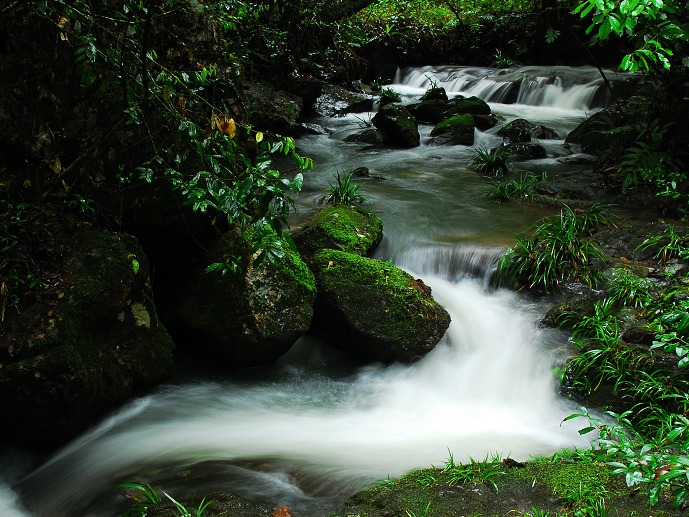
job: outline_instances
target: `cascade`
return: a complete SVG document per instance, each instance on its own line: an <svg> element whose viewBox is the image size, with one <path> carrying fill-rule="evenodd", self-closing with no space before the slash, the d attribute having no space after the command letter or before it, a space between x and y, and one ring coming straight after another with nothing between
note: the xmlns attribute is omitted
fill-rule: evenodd
<svg viewBox="0 0 689 517"><path fill-rule="evenodd" d="M244 375L228 372L189 372L126 406L52 456L38 468L0 474L13 491L0 483L0 513L14 517L86 515L110 517L121 499L113 488L120 482L137 480L163 484L174 498L193 490L200 496L213 490L233 491L259 500L282 501L302 516L322 517L360 487L417 468L443 464L450 451L457 462L496 454L520 460L553 453L567 447L588 445L585 437L578 435L579 422L562 420L577 408L558 395L552 372L568 356L567 343L562 333L537 326L544 307L517 293L494 287L495 262L517 231L522 231L550 210L530 205L496 204L486 198L486 179L466 169L471 148L439 148L427 144L413 150L375 151L321 135L310 135L299 140L300 151L318 164L308 177L297 207L301 217L315 208L334 176L346 167L365 166L386 179L367 181L360 191L385 224L385 239L377 254L422 279L453 318L450 328L435 350L413 365L360 364L312 338L302 338L276 365ZM486 68L426 67L401 71L394 87L410 98L424 91L433 81L453 94L479 95L489 100L494 110L511 117L526 116L538 123L558 121L564 135L602 94L591 70L522 68L505 73ZM346 132L358 122L351 116L318 122ZM486 132L482 143L500 139Z"/></svg>
<svg viewBox="0 0 689 517"><path fill-rule="evenodd" d="M511 103L572 109L589 110L598 109L608 104L610 94L600 73L595 67L520 67L512 69L498 69L485 67L428 66L411 68L397 72L394 83L413 89L424 91L433 85L445 88L449 95L476 96L490 103ZM619 73L607 70L603 72L609 77L620 77Z"/></svg>

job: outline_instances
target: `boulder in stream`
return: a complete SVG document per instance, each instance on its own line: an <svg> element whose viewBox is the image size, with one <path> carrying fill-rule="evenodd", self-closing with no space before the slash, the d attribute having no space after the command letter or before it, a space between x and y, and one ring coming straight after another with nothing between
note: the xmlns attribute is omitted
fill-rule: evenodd
<svg viewBox="0 0 689 517"><path fill-rule="evenodd" d="M35 299L20 311L7 311L2 326L0 366L0 413L10 419L0 434L8 442L32 446L51 447L71 439L109 411L121 404L139 390L155 384L170 374L173 366L173 341L158 320L151 293L148 261L138 241L131 235L109 233L85 227L75 232L55 232L49 250L59 263L50 284L38 288Z"/></svg>
<svg viewBox="0 0 689 517"><path fill-rule="evenodd" d="M315 251L322 248L335 249L365 256L370 255L382 240L383 232L383 221L370 210L366 208L341 204L327 206L316 212L308 223L301 229L295 232L292 236L301 254L306 257L312 256Z"/></svg>
<svg viewBox="0 0 689 517"><path fill-rule="evenodd" d="M500 128L497 133L498 135L508 139L514 143L530 143L532 138L539 139L558 139L559 137L555 131L545 126L532 123L524 119L518 118L507 123Z"/></svg>
<svg viewBox="0 0 689 517"><path fill-rule="evenodd" d="M474 142L474 118L470 115L466 114L451 117L441 122L434 127L430 134L433 139L434 143L441 144L460 145L471 146Z"/></svg>
<svg viewBox="0 0 689 517"><path fill-rule="evenodd" d="M326 341L354 355L389 363L396 361L408 363L417 360L432 350L443 336L450 324L450 315L433 298L429 287L392 264L340 251L323 249L314 254L312 267L316 275L318 295L315 307L312 331Z"/></svg>
<svg viewBox="0 0 689 517"><path fill-rule="evenodd" d="M418 129L418 125L416 121L405 107L399 104L389 104L380 108L372 120L373 125L380 130L383 135L383 140L385 144L397 147L414 147L420 145L420 135Z"/></svg>
<svg viewBox="0 0 689 517"><path fill-rule="evenodd" d="M285 353L300 336L308 330L312 318L315 295L315 277L296 252L284 249L284 256L277 265L267 259L260 261L251 252L248 239L234 229L222 236L210 250L205 260L194 273L179 302L179 317L180 331L200 355L206 354L231 367L248 367L269 364ZM236 273L205 272L208 265L225 262L228 258L237 257L239 261Z"/></svg>

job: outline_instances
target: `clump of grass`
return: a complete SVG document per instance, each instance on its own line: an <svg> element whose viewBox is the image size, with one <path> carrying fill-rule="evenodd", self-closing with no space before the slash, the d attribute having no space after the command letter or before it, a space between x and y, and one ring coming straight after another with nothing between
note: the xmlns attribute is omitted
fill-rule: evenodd
<svg viewBox="0 0 689 517"><path fill-rule="evenodd" d="M522 234L516 235L517 243L499 260L498 269L502 277L509 277L514 281L522 281L531 288L541 288L546 291L550 291L562 283L578 282L593 287L600 283L602 275L595 262L604 262L604 256L600 248L594 243L587 239L598 226L608 220L607 210L604 205L596 204L584 212L579 213L565 205L559 215L544 218L534 226L531 237L527 237Z"/></svg>
<svg viewBox="0 0 689 517"><path fill-rule="evenodd" d="M365 203L367 198L357 192L361 185L353 182L354 173L351 171L342 178L338 172L336 176L336 183L329 188L326 198L326 203L331 204L339 204L351 205L359 203Z"/></svg>
<svg viewBox="0 0 689 517"><path fill-rule="evenodd" d="M497 202L510 201L510 200L521 201L529 200L534 201L540 198L536 190L539 184L543 182L546 178L546 173L544 172L539 175L527 174L523 175L518 179L509 179L505 181L495 181L493 187L488 196L490 198Z"/></svg>
<svg viewBox="0 0 689 517"><path fill-rule="evenodd" d="M669 226L660 234L649 237L636 249L643 249L652 248L657 249L657 254L653 257L659 260L664 264L669 260L674 258L689 259L689 234L685 231L679 230L673 226Z"/></svg>
<svg viewBox="0 0 689 517"><path fill-rule="evenodd" d="M490 483L497 491L497 485L493 479L496 476L505 474L503 462L502 464L498 455L489 459L488 455L481 461L477 461L470 457L470 463L464 464L456 464L451 451L449 457L445 462L445 466L442 472L446 476L450 485L466 482L483 483Z"/></svg>
<svg viewBox="0 0 689 517"><path fill-rule="evenodd" d="M383 87L380 92L380 99L381 105L384 105L392 103L399 102L401 98L400 94L395 91L391 88L387 87Z"/></svg>
<svg viewBox="0 0 689 517"><path fill-rule="evenodd" d="M511 166L508 162L509 154L502 145L491 150L481 147L473 150L474 154L468 165L470 169L485 175L499 177L503 176L511 170Z"/></svg>

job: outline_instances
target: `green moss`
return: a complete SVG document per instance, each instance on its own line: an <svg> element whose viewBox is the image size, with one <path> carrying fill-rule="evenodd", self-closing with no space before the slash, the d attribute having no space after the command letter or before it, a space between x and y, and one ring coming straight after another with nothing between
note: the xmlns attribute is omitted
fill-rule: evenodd
<svg viewBox="0 0 689 517"><path fill-rule="evenodd" d="M559 496L567 498L578 492L599 494L610 481L612 477L610 469L604 464L588 462L564 463L556 463L545 461L535 461L527 464L526 468L512 471L523 477L537 480L552 488L553 492Z"/></svg>
<svg viewBox="0 0 689 517"><path fill-rule="evenodd" d="M445 319L439 315L445 311L430 297L430 290L423 284L389 262L385 262L335 250L319 250L314 256L314 269L318 272L320 289L328 296L337 297L340 303L347 306L352 313L356 313L368 328L375 329L379 335L387 336L400 343L408 343L418 339L419 334L428 332L428 328ZM445 326L440 336L449 324L449 316ZM426 322L430 319L437 323Z"/></svg>
<svg viewBox="0 0 689 517"><path fill-rule="evenodd" d="M436 137L449 134L451 143L457 145L472 145L474 140L474 120L472 116L468 114L464 114L454 116L444 120L437 124L431 132L431 137Z"/></svg>
<svg viewBox="0 0 689 517"><path fill-rule="evenodd" d="M316 287L315 276L298 254L293 252L287 252L278 267L282 270L287 277L292 280L296 286L300 286L310 293L315 293Z"/></svg>
<svg viewBox="0 0 689 517"><path fill-rule="evenodd" d="M368 255L381 239L383 228L383 222L370 210L362 207L341 205L330 205L317 212L308 226L303 230L295 234L294 238L301 252L307 255L314 253L317 249L326 248L337 249L360 255Z"/></svg>

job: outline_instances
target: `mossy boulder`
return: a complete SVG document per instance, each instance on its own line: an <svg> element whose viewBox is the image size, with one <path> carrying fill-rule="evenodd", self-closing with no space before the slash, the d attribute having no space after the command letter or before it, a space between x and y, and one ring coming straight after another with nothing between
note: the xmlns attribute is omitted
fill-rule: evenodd
<svg viewBox="0 0 689 517"><path fill-rule="evenodd" d="M492 113L489 105L484 101L475 96L469 97L457 96L449 100L440 96L432 96L428 98L423 98L420 102L412 104L408 107L410 114L420 121L433 124L436 124L446 119L459 115L470 115L478 117L489 117Z"/></svg>
<svg viewBox="0 0 689 517"><path fill-rule="evenodd" d="M459 115L463 114L478 115L490 115L492 112L490 106L483 100L475 96L468 97L456 96L449 101L446 113L448 115Z"/></svg>
<svg viewBox="0 0 689 517"><path fill-rule="evenodd" d="M138 241L131 235L109 233L87 228L75 232L57 235L53 243L54 256L62 258L52 283L39 288L36 300L19 314L9 314L3 325L4 340L12 343L3 349L0 359L0 413L11 416L11 425L4 426L0 435L11 442L31 445L54 446L74 437L106 413L124 402L139 390L155 384L170 374L173 366L173 343L166 329L158 322L150 290L148 261Z"/></svg>
<svg viewBox="0 0 689 517"><path fill-rule="evenodd" d="M434 142L438 144L463 145L470 146L474 144L474 118L470 115L457 115L443 121L436 125L432 130L430 135L434 138Z"/></svg>
<svg viewBox="0 0 689 517"><path fill-rule="evenodd" d="M383 221L370 210L362 207L337 204L326 206L315 213L310 221L301 229L293 234L293 238L301 254L306 257L312 256L315 251L322 248L334 249L365 256L371 255L382 239L383 233Z"/></svg>
<svg viewBox="0 0 689 517"><path fill-rule="evenodd" d="M248 367L269 364L285 353L300 336L308 330L312 318L315 295L315 282L313 274L295 251L284 250L284 257L274 262L267 259L257 260L258 255L252 255L248 239L233 229L221 237L194 273L179 302L179 331L193 344L198 355L206 354L230 367ZM239 257L238 270L234 273L205 272L209 264L225 262L228 257Z"/></svg>
<svg viewBox="0 0 689 517"><path fill-rule="evenodd" d="M420 136L417 122L405 107L399 104L387 104L381 108L372 119L373 125L382 133L384 144L397 147L414 147L420 145Z"/></svg>
<svg viewBox="0 0 689 517"><path fill-rule="evenodd" d="M431 289L422 282L388 262L384 262L340 251L323 249L316 252L312 262L318 288L312 331L335 346L357 356L389 363L394 361L411 362L420 358L432 350L443 336L450 323L450 315L431 297Z"/></svg>

